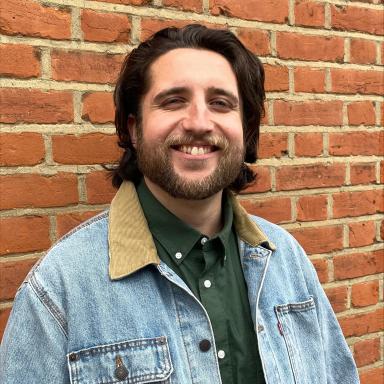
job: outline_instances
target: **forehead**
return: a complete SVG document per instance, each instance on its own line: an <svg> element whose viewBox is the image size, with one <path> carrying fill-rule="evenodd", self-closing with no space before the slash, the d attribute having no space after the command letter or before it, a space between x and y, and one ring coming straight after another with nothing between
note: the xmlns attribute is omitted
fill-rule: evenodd
<svg viewBox="0 0 384 384"><path fill-rule="evenodd" d="M150 86L149 93L158 92L165 88L178 86L193 87L201 87L205 88L212 87L218 87L230 90L237 95L237 82L236 77L230 64L225 57L215 52L209 50L189 48L178 48L170 51L164 54L154 61L150 67Z"/></svg>

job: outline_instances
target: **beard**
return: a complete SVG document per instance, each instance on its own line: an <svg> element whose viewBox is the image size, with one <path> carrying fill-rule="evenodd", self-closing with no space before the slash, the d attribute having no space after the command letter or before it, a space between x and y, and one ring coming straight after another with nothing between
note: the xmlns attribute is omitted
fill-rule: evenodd
<svg viewBox="0 0 384 384"><path fill-rule="evenodd" d="M138 167L142 174L174 198L180 198L190 200L201 200L210 197L228 187L237 177L241 170L244 158L244 147L230 146L227 139L222 136L202 135L188 134L181 136L169 136L164 143L157 145L150 144L145 141L142 136L141 129L139 128L137 140L137 161ZM217 165L213 172L204 178L193 180L186 178L176 173L170 156L171 146L186 144L191 144L197 141L203 141L204 143L218 147L222 152ZM189 170L197 170L202 168L207 160L191 160Z"/></svg>

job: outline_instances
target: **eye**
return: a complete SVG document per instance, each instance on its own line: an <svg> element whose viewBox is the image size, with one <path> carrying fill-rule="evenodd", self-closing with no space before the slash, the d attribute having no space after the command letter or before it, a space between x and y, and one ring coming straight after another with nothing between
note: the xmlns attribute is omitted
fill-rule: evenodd
<svg viewBox="0 0 384 384"><path fill-rule="evenodd" d="M185 101L183 98L179 97L171 97L166 99L161 103L161 107L165 108L166 109L176 109L184 105Z"/></svg>
<svg viewBox="0 0 384 384"><path fill-rule="evenodd" d="M226 99L221 98L217 98L210 101L210 105L216 109L222 111L228 111L233 109L234 107L231 102Z"/></svg>

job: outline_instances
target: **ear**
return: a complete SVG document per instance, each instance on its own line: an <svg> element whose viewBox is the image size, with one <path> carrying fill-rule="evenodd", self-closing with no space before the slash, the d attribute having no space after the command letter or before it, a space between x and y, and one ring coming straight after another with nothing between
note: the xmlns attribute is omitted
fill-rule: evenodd
<svg viewBox="0 0 384 384"><path fill-rule="evenodd" d="M137 132L136 128L137 128L136 120L135 116L131 115L129 115L127 123L127 127L130 137L133 146L136 150L137 136Z"/></svg>

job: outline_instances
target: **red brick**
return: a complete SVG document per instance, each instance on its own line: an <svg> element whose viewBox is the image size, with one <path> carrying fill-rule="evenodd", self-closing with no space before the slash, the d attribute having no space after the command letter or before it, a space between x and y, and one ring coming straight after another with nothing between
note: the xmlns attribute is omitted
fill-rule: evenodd
<svg viewBox="0 0 384 384"><path fill-rule="evenodd" d="M112 199L116 193L116 189L112 185L110 175L109 173L101 171L97 172L92 172L86 176L86 183L87 199L88 203L93 204L101 204L110 203Z"/></svg>
<svg viewBox="0 0 384 384"><path fill-rule="evenodd" d="M367 276L379 273L384 272L384 265L383 258L384 254L383 250L374 251L362 253L356 253L344 255L337 256L333 258L334 270L334 275L336 280L340 280L347 279L364 276Z"/></svg>
<svg viewBox="0 0 384 384"><path fill-rule="evenodd" d="M289 198L272 198L268 199L261 199L253 200L255 199L241 200L240 202L249 213L255 215L259 216L263 218L271 221L275 223L287 222L291 220L291 204Z"/></svg>
<svg viewBox="0 0 384 384"><path fill-rule="evenodd" d="M274 65L264 64L265 74L265 90L269 92L272 91L285 91L289 89L288 68L278 65Z"/></svg>
<svg viewBox="0 0 384 384"><path fill-rule="evenodd" d="M341 287L337 287L325 289L325 292L331 304L334 311L335 312L341 312L347 309L348 293L348 288L345 286L339 286Z"/></svg>
<svg viewBox="0 0 384 384"><path fill-rule="evenodd" d="M336 5L338 6L331 5L331 25L336 29L366 32L373 34L384 35L384 25L383 21L384 17L384 13L382 10L370 9L357 6L348 6Z"/></svg>
<svg viewBox="0 0 384 384"><path fill-rule="evenodd" d="M370 281L352 285L352 305L355 307L363 307L377 304L379 300L379 281L378 280L374 281Z"/></svg>
<svg viewBox="0 0 384 384"><path fill-rule="evenodd" d="M234 0L210 0L210 6L211 14L216 16L221 15L244 19L280 23L285 23L288 18L288 0L272 0L268 1L260 0L248 0L246 5L240 1Z"/></svg>
<svg viewBox="0 0 384 384"><path fill-rule="evenodd" d="M384 211L384 197L381 190L370 190L366 191L346 192L341 192L333 195L333 218L348 217L352 217L379 213Z"/></svg>
<svg viewBox="0 0 384 384"><path fill-rule="evenodd" d="M359 341L354 344L354 357L357 367L360 367L371 364L379 360L380 360L380 339L376 337L375 339L371 339Z"/></svg>
<svg viewBox="0 0 384 384"><path fill-rule="evenodd" d="M67 81L77 81L94 83L111 84L115 82L120 71L124 56L120 55L103 54L83 52L68 52L56 50L51 53L52 61L52 77L54 80Z"/></svg>
<svg viewBox="0 0 384 384"><path fill-rule="evenodd" d="M351 185L352 184L368 184L375 183L376 179L376 167L375 163L351 163L350 174Z"/></svg>
<svg viewBox="0 0 384 384"><path fill-rule="evenodd" d="M69 39L71 36L71 15L69 9L58 9L51 6L44 6L39 4L35 1L27 0L9 0L1 2L0 9L0 32L7 35L20 35L56 39Z"/></svg>
<svg viewBox="0 0 384 384"><path fill-rule="evenodd" d="M270 37L268 32L266 31L249 28L239 28L238 31L237 36L246 47L258 56L265 56L271 53L270 41Z"/></svg>
<svg viewBox="0 0 384 384"><path fill-rule="evenodd" d="M328 265L327 260L323 259L316 259L311 261L317 273L320 283L324 283L328 282Z"/></svg>
<svg viewBox="0 0 384 384"><path fill-rule="evenodd" d="M162 5L164 6L168 6L177 8L185 11L189 11L201 13L203 11L203 7L202 0L163 0Z"/></svg>
<svg viewBox="0 0 384 384"><path fill-rule="evenodd" d="M7 308L0 308L0 340L2 339L5 329L8 319L10 315L11 309L10 307L5 307Z"/></svg>
<svg viewBox="0 0 384 384"><path fill-rule="evenodd" d="M280 58L289 59L312 60L330 61L337 62L342 62L344 57L344 42L342 37L326 37L309 35L305 35L289 32L277 32L276 39L276 45L277 53Z"/></svg>
<svg viewBox="0 0 384 384"><path fill-rule="evenodd" d="M242 194L253 193L270 191L271 189L271 178L270 171L269 167L263 166L251 166L256 175L256 179L254 183L249 186L244 190L241 192Z"/></svg>
<svg viewBox="0 0 384 384"><path fill-rule="evenodd" d="M130 5L149 5L153 2L150 0L94 0L97 1L111 3L117 4Z"/></svg>
<svg viewBox="0 0 384 384"><path fill-rule="evenodd" d="M296 0L295 5L294 11L295 17L295 25L309 26L320 27L324 26L325 20L325 10L324 3L314 1L302 0Z"/></svg>
<svg viewBox="0 0 384 384"><path fill-rule="evenodd" d="M0 134L0 165L5 166L30 165L35 165L41 163L44 159L45 153L44 142L41 134L24 132L19 134L7 133Z"/></svg>
<svg viewBox="0 0 384 384"><path fill-rule="evenodd" d="M355 102L348 104L347 108L349 125L375 125L375 111L374 104L369 101L358 101L360 102Z"/></svg>
<svg viewBox="0 0 384 384"><path fill-rule="evenodd" d="M375 223L372 221L367 221L365 222L358 222L349 224L349 246L352 247L366 246L375 242Z"/></svg>
<svg viewBox="0 0 384 384"><path fill-rule="evenodd" d="M346 168L344 164L309 164L311 165L283 166L279 167L276 171L276 190L289 190L302 189L317 188L337 186L341 186L344 184Z"/></svg>
<svg viewBox="0 0 384 384"><path fill-rule="evenodd" d="M323 150L323 137L321 133L299 133L295 135L294 141L295 143L295 156L318 156L322 154Z"/></svg>
<svg viewBox="0 0 384 384"><path fill-rule="evenodd" d="M358 314L346 317L339 318L339 322L343 331L345 337L358 336L375 332L377 332L383 329L384 322L383 313L383 307L372 312Z"/></svg>
<svg viewBox="0 0 384 384"><path fill-rule="evenodd" d="M110 123L114 121L115 107L114 109L113 94L106 92L96 92L92 93L89 93L83 96L83 105L82 118L93 123L103 124L104 123Z"/></svg>
<svg viewBox="0 0 384 384"><path fill-rule="evenodd" d="M40 76L40 61L39 52L33 47L25 45L11 45L2 44L0 47L0 55L1 59L0 64L0 74L5 77L29 78Z"/></svg>
<svg viewBox="0 0 384 384"><path fill-rule="evenodd" d="M46 176L35 174L24 174L0 176L1 192L0 205L0 209L28 208L37 207L45 207L64 206L77 203L78 201L77 176L73 174L63 173L59 173L52 176Z"/></svg>
<svg viewBox="0 0 384 384"><path fill-rule="evenodd" d="M184 21L180 20L170 20L158 19L150 18L152 19L144 18L141 21L141 29L140 40L143 41L150 37L153 34L161 29L170 27L174 27L181 28L188 24L192 24L194 22L187 20Z"/></svg>
<svg viewBox="0 0 384 384"><path fill-rule="evenodd" d="M298 67L294 69L294 84L295 92L306 92L313 93L320 92L320 93L325 91L325 69Z"/></svg>
<svg viewBox="0 0 384 384"><path fill-rule="evenodd" d="M329 154L336 156L363 155L384 155L384 131L376 132L370 132L362 131L360 132L332 133L329 134Z"/></svg>
<svg viewBox="0 0 384 384"><path fill-rule="evenodd" d="M263 133L260 135L259 148L259 158L269 158L274 157L279 158L287 155L288 151L288 133Z"/></svg>
<svg viewBox="0 0 384 384"><path fill-rule="evenodd" d="M56 233L58 238L60 238L71 230L100 212L101 211L96 211L76 212L57 215L56 220L57 224Z"/></svg>
<svg viewBox="0 0 384 384"><path fill-rule="evenodd" d="M294 102L279 100L275 101L273 106L274 110L274 121L276 125L294 125L298 126L309 125L337 126L342 124L342 101L314 101Z"/></svg>
<svg viewBox="0 0 384 384"><path fill-rule="evenodd" d="M381 161L380 164L380 182L383 183L384 183L384 161Z"/></svg>
<svg viewBox="0 0 384 384"><path fill-rule="evenodd" d="M81 24L84 40L100 42L110 42L129 43L131 40L130 36L131 32L131 25L129 17L124 14L119 14L100 12L96 12L92 10L88 10L84 9L82 13L81 20Z"/></svg>
<svg viewBox="0 0 384 384"><path fill-rule="evenodd" d="M360 378L361 384L382 384L384 380L384 367L382 366L360 372Z"/></svg>
<svg viewBox="0 0 384 384"><path fill-rule="evenodd" d="M372 70L366 71L359 70L331 69L331 74L332 92L338 93L353 94L357 93L364 94L382 95L384 91L383 72L375 71Z"/></svg>
<svg viewBox="0 0 384 384"><path fill-rule="evenodd" d="M297 221L304 221L327 220L327 196L323 195L319 195L315 196L303 196L297 199Z"/></svg>
<svg viewBox="0 0 384 384"><path fill-rule="evenodd" d="M7 123L18 123L22 122L31 123L68 123L73 121L73 100L71 92L62 92L50 91L46 92L38 90L12 88L4 88L0 90L0 105L2 112L0 116L0 122Z"/></svg>
<svg viewBox="0 0 384 384"><path fill-rule="evenodd" d="M9 300L13 298L18 288L22 283L30 270L37 260L36 258L31 259L14 261L0 262L0 276L3 276L0 280L0 300Z"/></svg>
<svg viewBox="0 0 384 384"><path fill-rule="evenodd" d="M350 63L369 64L374 64L376 61L376 43L373 41L362 39L351 39L350 48Z"/></svg>
<svg viewBox="0 0 384 384"><path fill-rule="evenodd" d="M5 255L14 253L18 253L47 250L51 244L49 235L50 223L48 217L34 216L27 216L23 217L6 217L1 219L0 228L1 226L0 237L0 255Z"/></svg>
<svg viewBox="0 0 384 384"><path fill-rule="evenodd" d="M302 246L308 254L321 253L331 252L337 250L343 249L343 230L342 226L324 226L322 227L311 228L311 227L292 230L290 232L297 240Z"/></svg>
<svg viewBox="0 0 384 384"><path fill-rule="evenodd" d="M52 148L54 161L63 164L89 164L112 163L118 161L120 153L117 144L117 137L114 135L110 135L98 133L92 133L79 136L71 135L52 136Z"/></svg>

